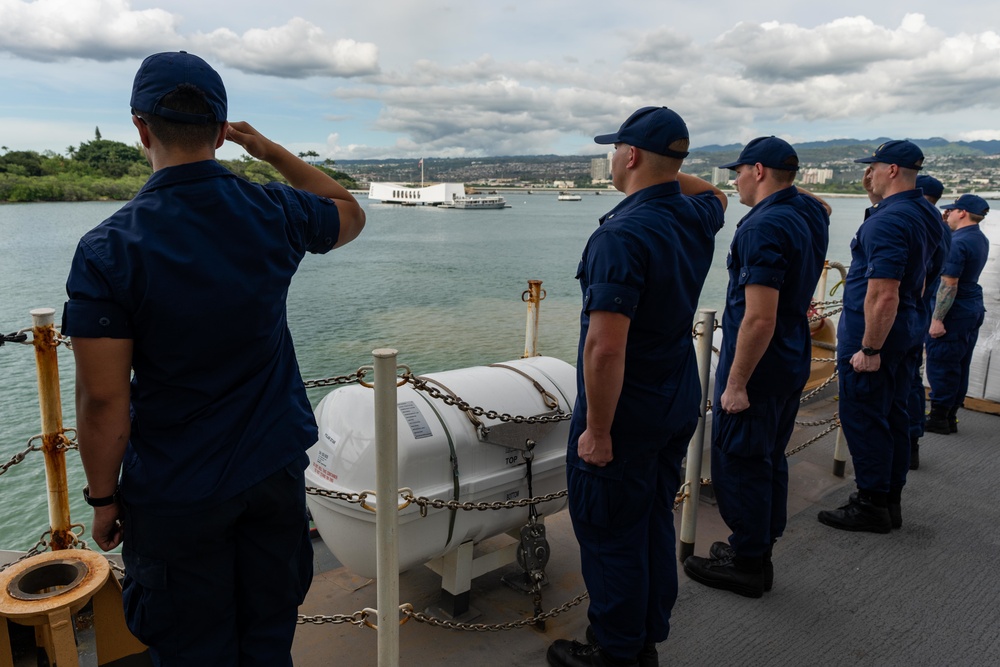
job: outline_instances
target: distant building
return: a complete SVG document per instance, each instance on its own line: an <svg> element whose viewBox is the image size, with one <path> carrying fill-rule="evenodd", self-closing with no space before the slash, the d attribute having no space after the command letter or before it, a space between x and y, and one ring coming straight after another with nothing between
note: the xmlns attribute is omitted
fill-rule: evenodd
<svg viewBox="0 0 1000 667"><path fill-rule="evenodd" d="M610 178L610 162L608 158L595 158L591 160L591 180L594 182L607 182Z"/></svg>
<svg viewBox="0 0 1000 667"><path fill-rule="evenodd" d="M451 202L457 197L464 197L466 193L464 183L440 183L424 187L416 187L395 183L370 183L368 196L369 200L395 204L412 205L438 205Z"/></svg>
<svg viewBox="0 0 1000 667"><path fill-rule="evenodd" d="M801 184L824 184L833 179L833 169L809 168L799 171Z"/></svg>
<svg viewBox="0 0 1000 667"><path fill-rule="evenodd" d="M734 178L733 177L734 172L729 169L725 169L717 167L713 167L712 174L712 182L714 185L723 184L727 185L733 182Z"/></svg>
<svg viewBox="0 0 1000 667"><path fill-rule="evenodd" d="M566 189L575 187L575 183L570 180L555 180L552 187L560 189Z"/></svg>

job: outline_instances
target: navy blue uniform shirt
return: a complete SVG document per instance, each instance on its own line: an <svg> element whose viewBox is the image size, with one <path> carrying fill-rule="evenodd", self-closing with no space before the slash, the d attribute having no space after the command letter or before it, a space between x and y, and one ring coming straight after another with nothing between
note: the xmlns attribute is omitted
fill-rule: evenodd
<svg viewBox="0 0 1000 667"><path fill-rule="evenodd" d="M807 311L823 268L829 240L829 217L820 203L791 186L772 194L756 204L738 224L727 260L729 275L726 305L722 320L723 340L715 383L717 396L724 390L735 354L738 332L746 311L745 289L747 285L761 285L779 290L775 329L771 342L756 367L747 385L748 392L767 395L786 394L805 385L810 373L811 341Z"/></svg>
<svg viewBox="0 0 1000 667"><path fill-rule="evenodd" d="M937 227L931 227L928 237L928 246L934 245L926 271L925 281L926 285L922 297L918 303L918 311L920 320L922 324L922 331L926 334L926 329L929 325L933 310L933 305L939 284L942 270L950 251L952 240L952 231L942 219ZM922 340L918 344L922 346Z"/></svg>
<svg viewBox="0 0 1000 667"><path fill-rule="evenodd" d="M941 273L958 279L958 289L952 306L946 316L945 321L969 318L975 319L985 311L982 288L978 282L981 273L987 261L989 249L989 241L980 228L979 223L956 230L952 235L951 248Z"/></svg>
<svg viewBox="0 0 1000 667"><path fill-rule="evenodd" d="M882 348L887 351L904 351L922 341L924 329L918 303L921 297L928 268L935 263L932 256L939 244L933 235L941 231L940 212L923 197L919 188L891 195L865 211L865 219L851 243L852 260L844 286L844 307L838 326L838 347L840 356L851 356L861 348L865 329L864 305L869 279L891 279L899 281L899 302L895 319Z"/></svg>
<svg viewBox="0 0 1000 667"><path fill-rule="evenodd" d="M121 492L128 503L182 506L225 500L301 458L317 437L316 425L303 386L286 320L286 298L289 284L305 252L327 253L336 243L340 229L339 213L332 201L279 184L263 186L245 182L212 160L160 169L153 174L135 198L81 239L69 274L62 332L72 337L133 339L131 398L131 436L123 464Z"/></svg>
<svg viewBox="0 0 1000 667"><path fill-rule="evenodd" d="M578 273L583 299L577 368L578 394L570 431L568 463L611 476L632 451L647 451L659 447L676 426L677 419L686 420L698 414L700 394L691 330L698 301L714 253L714 237L724 223L721 203L712 191L694 196L682 195L677 181L649 186L627 197L601 219L600 227L592 234L584 250ZM624 383L610 433L615 447L614 460L605 468L592 467L577 458L576 447L579 436L586 428L586 396L583 379L583 354L591 310L626 314L631 320L627 339Z"/></svg>

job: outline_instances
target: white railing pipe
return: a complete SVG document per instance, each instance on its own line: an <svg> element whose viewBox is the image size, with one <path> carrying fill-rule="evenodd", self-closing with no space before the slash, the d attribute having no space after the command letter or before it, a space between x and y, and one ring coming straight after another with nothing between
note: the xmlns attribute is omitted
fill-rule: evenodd
<svg viewBox="0 0 1000 667"><path fill-rule="evenodd" d="M398 459L397 406L397 349L373 349L376 455L377 605L378 667L399 667L399 576L398 539Z"/></svg>
<svg viewBox="0 0 1000 667"><path fill-rule="evenodd" d="M700 414L696 430L689 443L686 460L685 475L685 486L687 490L687 497L682 506L681 527L678 548L678 557L681 562L694 553L697 523L697 513L700 496L700 485L709 398L708 393L711 368L712 346L716 311L711 309L699 309L700 316L695 325L699 335L696 342L696 348L701 389Z"/></svg>

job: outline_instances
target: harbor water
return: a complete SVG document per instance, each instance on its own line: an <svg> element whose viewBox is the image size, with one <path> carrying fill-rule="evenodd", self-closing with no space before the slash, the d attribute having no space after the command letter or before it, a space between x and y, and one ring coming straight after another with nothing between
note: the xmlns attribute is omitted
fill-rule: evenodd
<svg viewBox="0 0 1000 667"><path fill-rule="evenodd" d="M504 192L510 208L499 210L464 210L393 206L360 200L369 215L366 229L356 241L325 256L307 256L290 288L288 318L304 379L344 375L371 363L371 350L382 347L398 348L400 362L419 374L515 359L523 353L526 305L520 300L529 279L542 280L546 294L540 313L540 353L576 363L580 294L575 275L582 248L600 216L622 199L613 191L585 192L580 202L558 202L556 192ZM65 296L65 278L79 237L123 205L119 202L17 204L0 206L0 332L7 334L31 326L30 309L54 307L58 325ZM0 349L0 465L25 448L40 428L34 355L31 347L8 343ZM0 549L27 550L47 528L43 456L36 451L0 477L0 501L4 509L0 527ZM722 310L726 285L725 258L736 223L749 210L733 196L717 244L713 267L700 299L703 307ZM862 220L865 198L830 198L833 210L829 259L849 263L849 241ZM71 514L75 522L88 523L93 518L80 493L85 481L77 454L68 455ZM59 347L64 426L75 425L72 352ZM177 345L226 345L226 322L197 322ZM327 389L310 390L314 406Z"/></svg>

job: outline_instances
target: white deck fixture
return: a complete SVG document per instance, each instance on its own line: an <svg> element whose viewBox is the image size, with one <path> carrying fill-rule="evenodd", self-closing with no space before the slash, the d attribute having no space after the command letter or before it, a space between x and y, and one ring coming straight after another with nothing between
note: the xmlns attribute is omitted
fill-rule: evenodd
<svg viewBox="0 0 1000 667"><path fill-rule="evenodd" d="M514 500L528 497L524 452L526 439L533 440L532 495L536 497L566 489L565 462L569 421L517 424L479 416L486 433L473 424L467 413L407 384L400 387L397 394L399 487L412 489L414 497L476 503ZM315 409L321 440L309 450L310 465L306 472L307 485L349 494L376 488L376 441L373 391L360 385L348 385L332 390ZM472 406L512 415L533 416L551 413L539 388L543 388L566 414L572 410L576 396L576 371L571 365L554 358L541 356L426 375L445 396L452 392ZM528 507L485 511L468 511L430 508L422 519L419 506L412 504L400 511L398 533L399 568L401 572L453 551L464 543L480 541L526 524ZM376 515L353 503L311 494L306 498L318 532L335 556L351 571L364 577L376 577ZM540 514L547 515L565 508L565 497L537 505ZM366 501L376 508L383 495Z"/></svg>

